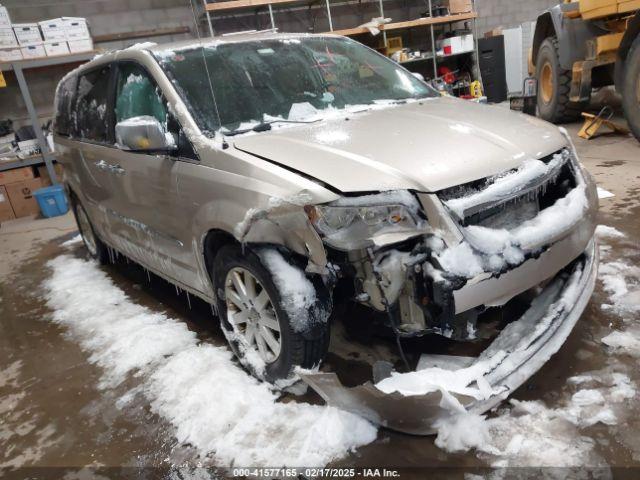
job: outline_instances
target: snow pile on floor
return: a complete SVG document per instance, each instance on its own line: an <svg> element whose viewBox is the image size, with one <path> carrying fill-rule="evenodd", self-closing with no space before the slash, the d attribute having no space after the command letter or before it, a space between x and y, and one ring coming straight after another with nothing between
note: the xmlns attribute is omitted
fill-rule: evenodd
<svg viewBox="0 0 640 480"><path fill-rule="evenodd" d="M63 255L48 263L53 275L44 283L48 305L54 311L52 320L69 328L85 350L91 352L90 361L101 366L105 372L100 387L107 388L118 385L132 375L139 377L142 383L140 388L148 398L154 411L174 425L178 441L195 446L203 456L211 453L220 464L243 466L323 466L359 446L372 442L377 436L376 428L359 417L333 408L294 403L280 403L276 394L239 368L227 348L198 343L194 333L188 330L185 324L134 303L93 263ZM125 397L120 404L127 404Z"/></svg>
<svg viewBox="0 0 640 480"><path fill-rule="evenodd" d="M611 226L599 225L595 231L600 241L601 261L599 269L599 277L603 285L603 289L609 296L610 303L603 304L602 308L624 316L634 313L640 312L640 268L636 263L632 263L624 259L609 259L611 247L606 243L613 239L624 239L625 235Z"/></svg>
<svg viewBox="0 0 640 480"><path fill-rule="evenodd" d="M510 400L508 407L500 410L495 418L486 419L482 416L471 413L460 413L440 422L438 428L437 446L451 452L457 452L475 449L480 457L495 467L515 467L520 466L555 467L591 466L600 464L593 440L582 434L582 430L597 423L612 425L624 420L625 404L635 398L636 388L627 375L607 371L592 373L569 383L576 390L559 408L550 408L540 401L526 401Z"/></svg>

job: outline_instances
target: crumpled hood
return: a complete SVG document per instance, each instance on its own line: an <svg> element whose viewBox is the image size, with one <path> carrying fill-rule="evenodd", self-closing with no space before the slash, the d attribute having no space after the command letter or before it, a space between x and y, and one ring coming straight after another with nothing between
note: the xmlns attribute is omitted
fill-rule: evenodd
<svg viewBox="0 0 640 480"><path fill-rule="evenodd" d="M288 126L263 133L244 135L233 140L236 148L315 178L343 192L356 192L404 189L431 192L490 176L517 167L527 158L541 158L566 146L566 140L556 127L532 117L512 112L502 107L482 105L452 98L437 98L372 111L349 114L345 117L304 125Z"/></svg>

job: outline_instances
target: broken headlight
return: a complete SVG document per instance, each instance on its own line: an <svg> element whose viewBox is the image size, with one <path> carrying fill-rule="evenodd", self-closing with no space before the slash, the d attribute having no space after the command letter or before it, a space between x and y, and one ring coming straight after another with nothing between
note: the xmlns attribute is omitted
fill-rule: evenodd
<svg viewBox="0 0 640 480"><path fill-rule="evenodd" d="M408 207L401 205L361 206L342 206L322 205L320 206L307 206L306 210L311 222L327 244L339 250L351 250L365 248L376 245L401 241L412 236L419 234L424 223Z"/></svg>

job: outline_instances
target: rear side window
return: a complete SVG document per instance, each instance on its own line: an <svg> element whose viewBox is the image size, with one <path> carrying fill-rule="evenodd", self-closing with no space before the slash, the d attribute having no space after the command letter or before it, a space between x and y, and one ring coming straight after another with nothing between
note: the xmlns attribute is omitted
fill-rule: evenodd
<svg viewBox="0 0 640 480"><path fill-rule="evenodd" d="M107 66L89 72L79 77L77 89L77 94L76 113L77 117L76 134L80 138L95 142L106 143L108 140L108 108L109 86L111 67Z"/></svg>
<svg viewBox="0 0 640 480"><path fill-rule="evenodd" d="M77 77L73 75L61 82L58 88L56 97L55 122L54 130L57 134L65 136L70 136L73 131L75 112L72 107L77 85Z"/></svg>

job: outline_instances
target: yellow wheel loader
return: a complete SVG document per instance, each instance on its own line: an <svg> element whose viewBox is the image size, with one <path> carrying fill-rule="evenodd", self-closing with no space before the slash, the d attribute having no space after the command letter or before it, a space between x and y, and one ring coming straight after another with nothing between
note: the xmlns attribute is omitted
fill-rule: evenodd
<svg viewBox="0 0 640 480"><path fill-rule="evenodd" d="M634 135L640 140L640 0L566 0L541 14L537 19L530 61L530 70L538 81L538 95L537 99L538 115L545 120L555 123L565 122L577 119L589 102L592 89L613 84L622 97L625 116Z"/></svg>

